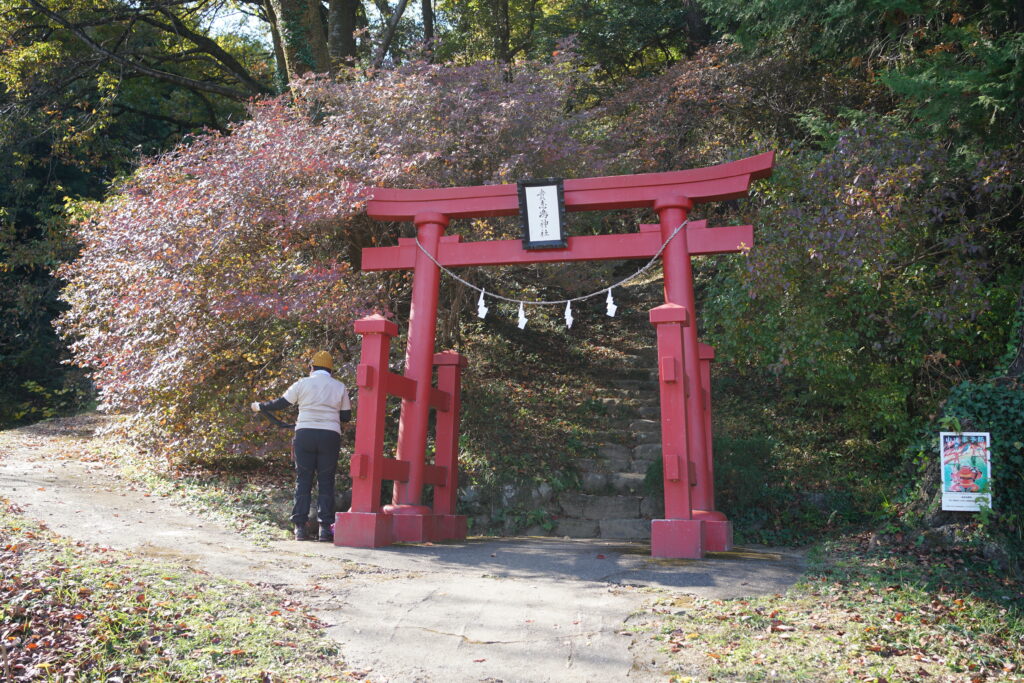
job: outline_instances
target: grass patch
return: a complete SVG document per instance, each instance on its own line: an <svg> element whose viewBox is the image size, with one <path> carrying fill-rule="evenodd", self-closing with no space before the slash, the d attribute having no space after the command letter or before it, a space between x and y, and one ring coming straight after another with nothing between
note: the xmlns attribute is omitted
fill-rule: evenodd
<svg viewBox="0 0 1024 683"><path fill-rule="evenodd" d="M212 578L168 564L143 561L115 551L76 544L55 536L44 527L21 516L16 507L5 500L0 508L0 677L4 680L103 680L192 681L246 680L267 681L358 680L363 674L345 670L337 645L322 635L323 624L298 604L242 583Z"/></svg>
<svg viewBox="0 0 1024 683"><path fill-rule="evenodd" d="M912 544L881 545L867 534L826 543L811 553L811 567L805 579L784 594L751 599L717 600L672 596L659 599L653 607L655 637L664 642L674 681L884 681L975 682L1024 680L1024 583L996 573L980 558L965 550L927 550Z"/></svg>
<svg viewBox="0 0 1024 683"><path fill-rule="evenodd" d="M172 466L165 460L142 451L129 443L119 431L117 416L94 416L104 427L100 435L80 434L69 451L74 459L86 462L101 461L115 470L129 488L142 490L150 494L173 499L194 514L234 530L257 543L290 538L290 515L294 485L294 474L288 452L282 448L278 459L269 461L256 471L216 471L201 467ZM46 436L51 439L62 431L62 420L51 422ZM346 473L339 472L338 491L349 486Z"/></svg>
<svg viewBox="0 0 1024 683"><path fill-rule="evenodd" d="M141 461L133 459L121 459L123 475L152 493L173 498L181 502L190 511L231 528L257 543L290 538L290 524L289 520L294 482L294 474L232 473L161 471L146 468ZM313 497L315 502L316 490L314 486Z"/></svg>

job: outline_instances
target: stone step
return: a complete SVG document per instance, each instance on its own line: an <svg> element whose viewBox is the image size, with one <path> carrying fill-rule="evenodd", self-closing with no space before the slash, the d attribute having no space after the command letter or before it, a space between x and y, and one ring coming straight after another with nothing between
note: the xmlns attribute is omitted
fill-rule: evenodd
<svg viewBox="0 0 1024 683"><path fill-rule="evenodd" d="M637 419L660 419L660 403L655 399L650 400L633 399L608 403L602 407L610 422L627 424Z"/></svg>
<svg viewBox="0 0 1024 683"><path fill-rule="evenodd" d="M634 472L620 472L611 473L606 479L606 484L610 484L618 493L639 494L643 493L645 474Z"/></svg>
<svg viewBox="0 0 1024 683"><path fill-rule="evenodd" d="M587 493L599 493L603 492L608 488L609 482L609 474L602 472L591 471L581 473L582 490Z"/></svg>
<svg viewBox="0 0 1024 683"><path fill-rule="evenodd" d="M659 392L639 389L606 387L603 389L604 395L598 400L607 408L619 405L633 407L639 407L654 404L659 401Z"/></svg>
<svg viewBox="0 0 1024 683"><path fill-rule="evenodd" d="M638 391L653 391L658 389L658 383L649 379L639 380L641 379L612 379L609 383L612 388L623 389Z"/></svg>
<svg viewBox="0 0 1024 683"><path fill-rule="evenodd" d="M616 473L633 474L638 473L645 474L653 463L660 463L660 456L652 457L648 459L618 458L587 462L585 467L580 466L581 479L584 489L590 492L600 491L602 486L614 486L613 477ZM600 479L592 479L589 484L585 478L589 474L603 475L603 484Z"/></svg>
<svg viewBox="0 0 1024 683"><path fill-rule="evenodd" d="M629 398L634 405L641 405L653 400L657 400L660 394L658 385L656 383L648 386L633 388L628 387L622 388L611 387L604 390L610 396L616 396ZM646 382L644 384L651 384Z"/></svg>
<svg viewBox="0 0 1024 683"><path fill-rule="evenodd" d="M636 421L636 416L635 411L631 411L630 415L610 419L606 422L606 426L621 437L625 437L630 442L633 436L631 427L632 423Z"/></svg>
<svg viewBox="0 0 1024 683"><path fill-rule="evenodd" d="M629 428L636 444L660 443L661 439L661 425L660 420L649 420L645 419L632 421Z"/></svg>
<svg viewBox="0 0 1024 683"><path fill-rule="evenodd" d="M649 372L649 370L656 362L656 357L649 355L624 354L621 365L634 369L640 369Z"/></svg>
<svg viewBox="0 0 1024 683"><path fill-rule="evenodd" d="M603 460L618 459L631 459L632 455L632 449L628 446L620 444L600 444L597 449L598 457Z"/></svg>
<svg viewBox="0 0 1024 683"><path fill-rule="evenodd" d="M604 519L599 522L599 528L600 538L605 539L636 540L649 540L651 536L651 521L647 519Z"/></svg>
<svg viewBox="0 0 1024 683"><path fill-rule="evenodd" d="M634 460L640 460L647 461L660 460L662 456L662 448L660 443L653 443L651 444L642 444L634 447L632 452Z"/></svg>
<svg viewBox="0 0 1024 683"><path fill-rule="evenodd" d="M602 404L605 414L613 418L623 418L636 417L638 409L643 406L636 405L635 400L625 399L610 399L606 398L602 400Z"/></svg>
<svg viewBox="0 0 1024 683"><path fill-rule="evenodd" d="M639 380L646 381L650 380L651 376L650 366L645 364L635 366L623 367L615 373L619 379Z"/></svg>
<svg viewBox="0 0 1024 683"><path fill-rule="evenodd" d="M610 518L598 520L581 519L566 517L556 520L553 535L574 538L589 538L646 540L650 538L651 520L661 513L652 511L651 516L642 518ZM540 529L535 529L536 535L540 535Z"/></svg>
<svg viewBox="0 0 1024 683"><path fill-rule="evenodd" d="M634 432L624 427L612 433L607 437L595 442L596 448L600 449L607 445L614 445L623 447L631 451L638 445L644 443L649 443L660 442L661 438L660 433L653 432L641 433Z"/></svg>
<svg viewBox="0 0 1024 683"><path fill-rule="evenodd" d="M630 472L646 474L652 465L660 463L660 455L658 458L649 460L632 460L628 468L621 471L630 471Z"/></svg>
<svg viewBox="0 0 1024 683"><path fill-rule="evenodd" d="M615 429L610 431L596 432L591 435L591 443L598 447L605 445L624 445L631 448L632 443L632 439L627 429Z"/></svg>
<svg viewBox="0 0 1024 683"><path fill-rule="evenodd" d="M611 474L617 472L629 472L634 471L634 459L630 457L625 458L610 458L603 461L604 467L601 471L607 474Z"/></svg>
<svg viewBox="0 0 1024 683"><path fill-rule="evenodd" d="M640 497L624 495L597 495L575 492L562 492L557 499L563 511L563 517L579 519L596 520L615 518L635 518L640 516Z"/></svg>
<svg viewBox="0 0 1024 683"><path fill-rule="evenodd" d="M661 432L654 432L652 433L640 433L635 435L634 441L637 445L660 444L661 442Z"/></svg>
<svg viewBox="0 0 1024 683"><path fill-rule="evenodd" d="M602 426L608 429L619 431L628 430L630 424L638 419L636 412L639 406L633 405L626 405L622 407L626 409L622 414L608 417Z"/></svg>
<svg viewBox="0 0 1024 683"><path fill-rule="evenodd" d="M642 418L647 419L659 419L661 411L660 406L656 402L650 405L637 406L636 409L637 414Z"/></svg>
<svg viewBox="0 0 1024 683"><path fill-rule="evenodd" d="M647 473L653 463L646 461L631 461L624 463L619 463L602 471L585 471L581 473L581 486L584 493L595 495L605 495L612 491L625 495L641 495L645 493L644 484Z"/></svg>
<svg viewBox="0 0 1024 683"><path fill-rule="evenodd" d="M555 522L554 534L558 536L573 538L599 538L600 530L599 522L595 520L589 520L562 517Z"/></svg>
<svg viewBox="0 0 1024 683"><path fill-rule="evenodd" d="M647 519L660 518L664 517L663 506L663 494L661 491L641 499L641 504L640 509L641 517Z"/></svg>

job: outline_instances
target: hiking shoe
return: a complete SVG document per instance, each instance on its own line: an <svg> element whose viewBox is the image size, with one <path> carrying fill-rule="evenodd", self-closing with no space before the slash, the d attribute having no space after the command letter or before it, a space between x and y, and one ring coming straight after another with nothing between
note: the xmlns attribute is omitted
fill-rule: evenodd
<svg viewBox="0 0 1024 683"><path fill-rule="evenodd" d="M320 528L318 540L321 542L333 542L334 538L333 532L329 526L321 526Z"/></svg>
<svg viewBox="0 0 1024 683"><path fill-rule="evenodd" d="M304 541L309 539L305 524L296 524L294 527L294 537L296 541Z"/></svg>

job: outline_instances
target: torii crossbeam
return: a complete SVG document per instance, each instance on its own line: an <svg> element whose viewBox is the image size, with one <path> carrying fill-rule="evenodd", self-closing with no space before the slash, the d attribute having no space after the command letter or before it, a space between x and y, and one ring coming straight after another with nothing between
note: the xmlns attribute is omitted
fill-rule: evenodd
<svg viewBox="0 0 1024 683"><path fill-rule="evenodd" d="M514 215L519 212L517 185L506 185L409 190L377 188L367 206L368 215L379 220L411 221L417 226L417 239L398 239L398 246L363 249L363 270L414 270L413 291L404 377L387 370L387 343L398 329L375 316L356 323L356 331L366 336L357 382L361 388L355 448L352 461L353 508L337 516L335 544L368 547L398 541L423 541L466 537L465 518L454 514L457 467L459 370L465 361L452 352L434 354L440 268L588 260L649 258L656 254L696 204L745 197L753 180L769 176L774 165L774 152L716 166L675 172L564 180L566 211L602 210L649 207L659 215L659 224L641 224L638 233L569 237L564 248L527 251L520 240L463 243L459 236L443 236L450 219ZM665 519L652 520L652 555L660 557L702 557L704 552L731 549L732 525L715 509L710 426L710 364L714 350L698 342L691 256L744 251L753 245L753 226L707 227L706 221L695 221L668 243L663 252L665 304L652 310L650 318L657 331L665 505ZM383 403L387 393L403 397L396 459L383 456ZM438 411L434 464L426 463L428 419L431 407ZM382 479L394 479L393 504L380 507L379 492ZM421 505L424 485L435 485L435 508ZM439 387L433 388L433 366L439 366Z"/></svg>

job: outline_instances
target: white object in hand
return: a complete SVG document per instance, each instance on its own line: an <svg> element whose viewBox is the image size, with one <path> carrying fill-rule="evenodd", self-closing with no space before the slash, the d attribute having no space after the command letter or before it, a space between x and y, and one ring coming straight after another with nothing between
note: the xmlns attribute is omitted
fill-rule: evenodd
<svg viewBox="0 0 1024 683"><path fill-rule="evenodd" d="M523 302L520 302L518 314L518 325L519 329L524 329L527 323L527 319L525 315L524 305Z"/></svg>
<svg viewBox="0 0 1024 683"><path fill-rule="evenodd" d="M617 310L617 307L613 300L611 287L609 288L606 300L607 308L606 314L610 317L614 317Z"/></svg>
<svg viewBox="0 0 1024 683"><path fill-rule="evenodd" d="M259 412L260 410L260 406L258 402L252 402L250 406L251 410L254 412Z"/></svg>

